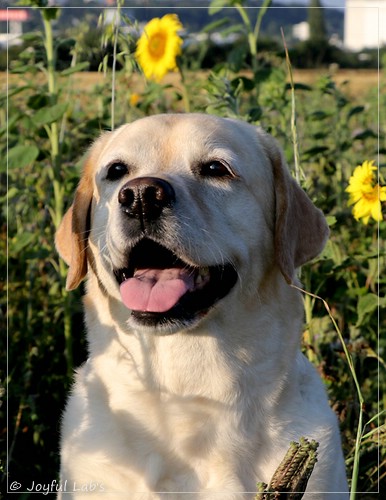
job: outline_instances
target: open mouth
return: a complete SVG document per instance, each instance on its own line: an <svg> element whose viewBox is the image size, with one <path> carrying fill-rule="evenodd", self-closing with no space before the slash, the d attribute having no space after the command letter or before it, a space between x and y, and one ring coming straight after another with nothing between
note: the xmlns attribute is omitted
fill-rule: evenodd
<svg viewBox="0 0 386 500"><path fill-rule="evenodd" d="M115 275L120 286L121 298L126 307L131 310L131 314L138 323L148 326L166 326L170 327L171 323L187 326L203 316L219 300L227 295L237 281L237 274L234 268L229 264L214 266L191 266L179 258L176 254L159 244L145 237L133 248L128 257L128 267L114 271Z"/></svg>

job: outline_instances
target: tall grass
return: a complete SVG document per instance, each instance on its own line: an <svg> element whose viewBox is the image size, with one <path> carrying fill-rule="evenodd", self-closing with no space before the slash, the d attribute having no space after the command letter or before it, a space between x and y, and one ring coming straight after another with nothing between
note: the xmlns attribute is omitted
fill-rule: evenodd
<svg viewBox="0 0 386 500"><path fill-rule="evenodd" d="M378 143L373 117L377 102L371 94L365 104L354 99L327 74L322 74L314 86L297 84L294 80L288 49L284 61L278 62L271 54L258 52L258 40L264 9L253 27L242 2L237 2L237 9L248 35L239 67L243 69L251 61L248 71L232 70L232 62L223 61L203 80L189 70L197 63L186 56L179 63L184 74L183 87L149 82L140 88L133 71L131 42L118 25L104 26L104 36L113 42L113 60L105 84L76 95L64 96L61 89L70 72L60 74L56 67L56 41L51 29L60 11L40 8L46 63L38 69L45 73L45 87L39 87L36 81L37 67L30 52L24 53L13 69L25 80L21 87L9 89L10 108L9 123L1 123L1 134L7 129L9 138L9 279L10 391L10 478L46 479L53 477L57 468L57 424L73 368L85 359L79 294L65 292L65 266L56 256L53 246L53 235L71 198L79 173L79 165L75 161L100 131L150 113L184 110L187 102L191 111L201 111L240 118L264 127L281 141L289 162L295 165L295 175L312 198L328 215L332 236L321 258L302 270L306 319L305 352L323 375L332 401L340 417L348 469L351 477L351 499L358 497L361 491L377 491L380 474L379 449L386 450L385 427L378 422L385 415L378 407L375 362L384 363L377 353L377 305L385 306L377 287L384 287L385 257L385 225L381 221L378 239L373 225L363 226L352 218L344 193L344 186L355 165L375 154ZM132 105L128 98L134 91L139 101ZM32 465L28 454L36 457ZM380 355L384 348L381 338ZM117 72L118 60L122 68Z"/></svg>
<svg viewBox="0 0 386 500"><path fill-rule="evenodd" d="M386 414L386 410L382 411L369 420L366 424L363 423L364 419L365 398L362 393L361 386L352 357L347 347L342 332L337 323L326 300L307 290L310 285L310 280L306 279L306 290L291 284L291 286L304 295L306 325L312 325L313 300L317 300L321 301L329 317L338 337L344 352L346 362L356 389L359 410L354 452L353 463L350 487L350 500L356 500L358 493L358 484L361 447L365 428L373 422L377 421L379 426L379 420L382 415ZM282 36L285 52L287 69L289 77L291 92L291 129L294 152L295 166L295 177L300 184L301 176L304 180L305 175L299 163L300 156L299 151L298 133L296 123L296 106L295 89L291 62L283 31ZM373 434L380 433L379 427L377 428L366 434L368 437ZM309 355L311 361L315 362L314 354L310 350ZM311 337L308 342L314 343L314 339ZM309 277L309 273L306 270L306 276Z"/></svg>
<svg viewBox="0 0 386 500"><path fill-rule="evenodd" d="M52 183L53 189L53 200L48 208L52 219L53 225L56 231L59 226L64 214L65 192L63 185L63 179L61 173L61 149L60 138L61 132L59 128L61 121L65 114L65 106L62 112L58 119L44 125L49 139L51 160L47 170L47 173ZM52 22L56 18L59 9L41 8L40 11L43 23L44 31L44 46L46 54L46 72L48 87L49 103L51 107L51 112L53 107L58 106L58 77L56 69L56 58ZM73 355L72 331L71 328L71 298L65 287L67 272L67 267L63 260L59 259L56 267L59 277L61 285L61 294L64 306L63 323L63 332L65 340L65 355L67 363L67 373L70 378L74 370Z"/></svg>

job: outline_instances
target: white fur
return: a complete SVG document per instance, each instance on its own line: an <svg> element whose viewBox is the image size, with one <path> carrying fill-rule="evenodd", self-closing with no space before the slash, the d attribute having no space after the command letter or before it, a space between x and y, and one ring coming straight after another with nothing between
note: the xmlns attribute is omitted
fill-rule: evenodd
<svg viewBox="0 0 386 500"><path fill-rule="evenodd" d="M262 135L247 125L198 115L178 117L152 117L124 127L102 139L92 165L94 180L89 254L96 260L92 270L89 264L85 306L90 356L88 360L78 371L63 419L61 451L62 460L61 479L66 499L92 498L230 500L253 499L257 481L269 482L291 442L302 436L319 441L318 460L307 487L306 500L330 500L347 498L347 485L336 417L330 408L322 382L312 366L299 351L302 326L302 300L299 292L287 284L274 258L275 209L274 176ZM178 199L164 239L188 262L204 265L223 260L233 262L240 276L236 285L203 319L191 328L166 335L138 325L130 317L130 311L121 303L118 286L112 274L112 266L121 265L128 245L118 211L117 192L125 180L113 186L103 180L105 165L118 156L134 166L132 177L151 175L165 179L173 185ZM239 177L223 184L196 180L189 167L196 158L208 156L225 158Z"/></svg>

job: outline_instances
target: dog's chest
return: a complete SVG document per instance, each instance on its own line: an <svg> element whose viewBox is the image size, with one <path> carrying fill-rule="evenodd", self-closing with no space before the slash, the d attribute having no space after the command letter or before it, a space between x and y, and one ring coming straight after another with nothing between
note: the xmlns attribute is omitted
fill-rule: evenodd
<svg viewBox="0 0 386 500"><path fill-rule="evenodd" d="M154 394L137 392L130 395L128 408L118 408L115 404L105 409L106 414L102 415L99 406L97 418L109 424L99 427L98 442L108 460L104 467L110 470L111 480L115 483L114 474L125 476L130 489L142 491L201 491L212 488L219 490L230 488L242 492L247 486L241 477L254 478L254 473L246 459L249 455L247 451L250 444L237 428L234 417L224 413L224 409L202 398L160 397Z"/></svg>
<svg viewBox="0 0 386 500"><path fill-rule="evenodd" d="M111 450L105 455L118 458L111 463L119 463L130 484L137 483L133 470L140 470L143 476L137 480L145 484L138 484L139 489L148 488L152 491L199 491L206 488L219 487L219 483L228 482L238 490L247 488L240 476L254 478L250 457L251 434L240 419L242 413L235 402L213 397L213 393L221 389L218 385L211 387L212 381L208 380L201 388L190 386L190 390L186 390L188 383L182 379L190 376L185 374L174 382L174 388L186 389L178 394L165 384L169 381L164 376L161 382L162 369L157 368L158 380L158 389L152 380L152 390L148 385L149 371L155 372L148 366L139 371L137 364L135 372L126 372L126 380L122 374L112 380L113 368L103 371L110 379L103 384L108 388L107 399L95 407L98 414L94 417L109 424L100 427L99 439L104 442L102 448ZM197 380L197 374L191 373L193 380ZM229 487L224 484L220 489Z"/></svg>

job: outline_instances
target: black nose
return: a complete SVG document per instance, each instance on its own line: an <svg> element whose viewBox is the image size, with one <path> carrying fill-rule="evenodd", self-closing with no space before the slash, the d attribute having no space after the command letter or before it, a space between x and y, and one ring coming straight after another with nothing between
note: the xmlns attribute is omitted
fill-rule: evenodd
<svg viewBox="0 0 386 500"><path fill-rule="evenodd" d="M141 223L143 229L146 222L154 221L159 218L163 211L167 207L171 207L175 199L175 192L171 184L162 179L151 177L139 177L128 182L120 189L118 196L118 200L123 210L128 217L138 219Z"/></svg>

